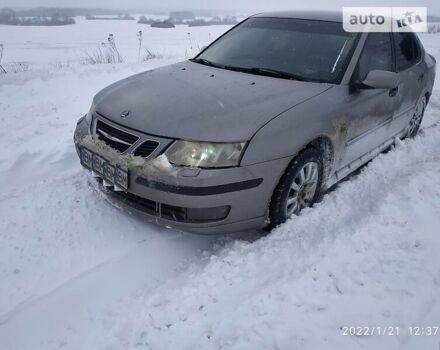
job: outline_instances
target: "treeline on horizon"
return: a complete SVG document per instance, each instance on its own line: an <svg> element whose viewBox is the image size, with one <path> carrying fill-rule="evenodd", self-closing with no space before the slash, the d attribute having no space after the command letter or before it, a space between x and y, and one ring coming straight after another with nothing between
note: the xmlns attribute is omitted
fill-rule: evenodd
<svg viewBox="0 0 440 350"><path fill-rule="evenodd" d="M118 16L127 13L161 15L168 15L171 11L162 9L128 9L124 10L118 9L92 8L83 8L61 7L34 7L36 8L22 9L14 9L14 11L18 17L51 17L59 13L61 13L69 17L84 16L90 15L91 16ZM199 16L209 17L214 15L218 11L212 10L196 10L195 13ZM232 11L220 11L226 14Z"/></svg>
<svg viewBox="0 0 440 350"><path fill-rule="evenodd" d="M103 17L102 15L98 17L95 16L97 15L93 15L89 13L85 16L86 21L87 20L135 20L135 18L129 14L119 14L115 17Z"/></svg>
<svg viewBox="0 0 440 350"><path fill-rule="evenodd" d="M48 7L47 7L34 7L36 8L23 9L17 10L19 9L14 10L14 11L18 17L52 17L56 15L61 13L67 17L71 17L91 15L97 16L104 15L118 15L126 11L107 9L79 8Z"/></svg>
<svg viewBox="0 0 440 350"><path fill-rule="evenodd" d="M28 16L21 13L8 8L4 8L0 10L0 24L12 25L23 26L55 26L75 24L75 20L71 17L61 11L59 12L53 12L49 15Z"/></svg>
<svg viewBox="0 0 440 350"><path fill-rule="evenodd" d="M151 18L147 18L146 16L140 16L138 22L138 23L143 24L156 24L161 23L165 24L168 23L174 25L185 24L189 26L197 26L220 25L234 25L238 23L237 17L233 16L226 16L222 18L219 16L213 16L210 20L200 19L196 19L195 15L190 12L185 12L189 14L185 16L181 16L180 13L184 13L182 12L171 12L169 18L163 21Z"/></svg>

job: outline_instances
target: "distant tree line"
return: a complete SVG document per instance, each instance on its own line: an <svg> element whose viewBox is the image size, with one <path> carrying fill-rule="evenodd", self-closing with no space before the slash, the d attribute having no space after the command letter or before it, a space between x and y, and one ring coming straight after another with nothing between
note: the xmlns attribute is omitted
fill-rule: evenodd
<svg viewBox="0 0 440 350"><path fill-rule="evenodd" d="M189 11L182 11L180 12L170 12L168 21L174 24L187 24L190 26L196 26L219 25L233 25L238 23L237 17L233 16L227 16L223 17L217 16L213 17L209 20L201 19L203 18L197 19L195 14Z"/></svg>
<svg viewBox="0 0 440 350"><path fill-rule="evenodd" d="M43 16L39 17L30 17L20 16L13 10L8 8L4 8L0 10L0 24L12 25L27 26L55 26L75 24L75 20L65 14L61 13L53 13L52 16L48 17Z"/></svg>
<svg viewBox="0 0 440 350"><path fill-rule="evenodd" d="M192 21L188 21L186 22L190 27L195 26L199 26L218 25L234 25L238 23L237 17L233 16L228 16L221 18L217 16L208 21L203 19L196 19Z"/></svg>
<svg viewBox="0 0 440 350"><path fill-rule="evenodd" d="M112 15L116 16L120 14L121 10L104 9L92 8L75 8L53 7L36 7L32 8L19 10L16 11L18 17L51 17L58 13L62 13L66 16L71 17L81 16L85 16L89 14L97 16Z"/></svg>
<svg viewBox="0 0 440 350"><path fill-rule="evenodd" d="M126 14L119 14L116 16L111 17L97 16L90 14L86 14L85 18L87 19L85 20L134 20L135 18L129 14L128 13Z"/></svg>
<svg viewBox="0 0 440 350"><path fill-rule="evenodd" d="M140 16L138 22L138 23L143 24L149 24L155 27L171 28L178 24L186 24L191 27L198 26L221 25L234 25L238 23L237 17L233 16L227 16L222 18L218 16L213 17L211 20L200 19L196 19L195 15L191 12L185 11L180 12L171 12L169 17L167 20L161 21L145 17L147 16Z"/></svg>

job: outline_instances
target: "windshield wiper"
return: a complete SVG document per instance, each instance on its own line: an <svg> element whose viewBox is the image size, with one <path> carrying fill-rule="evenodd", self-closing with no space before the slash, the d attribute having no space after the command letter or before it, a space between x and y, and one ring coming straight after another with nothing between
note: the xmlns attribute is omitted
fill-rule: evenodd
<svg viewBox="0 0 440 350"><path fill-rule="evenodd" d="M309 81L301 76L291 73L268 68L252 67L253 68L222 65L218 64L206 59L200 58L196 58L194 59L190 59L190 61L194 62L213 67L234 71L267 76L276 77L284 79L294 80L301 81Z"/></svg>
<svg viewBox="0 0 440 350"><path fill-rule="evenodd" d="M198 63L209 66L218 68L222 68L224 67L206 59L200 58L196 58L194 59L189 59L190 61Z"/></svg>
<svg viewBox="0 0 440 350"><path fill-rule="evenodd" d="M246 67L226 66L222 66L222 68L229 70L260 75L275 77L292 80L302 81L306 81L308 80L303 77L295 74L277 70L269 68L265 68L255 67L250 68Z"/></svg>
<svg viewBox="0 0 440 350"><path fill-rule="evenodd" d="M304 77L291 73L277 70L269 68L264 68L254 67L249 69L256 74L270 76L277 77L285 79L301 81L307 81Z"/></svg>

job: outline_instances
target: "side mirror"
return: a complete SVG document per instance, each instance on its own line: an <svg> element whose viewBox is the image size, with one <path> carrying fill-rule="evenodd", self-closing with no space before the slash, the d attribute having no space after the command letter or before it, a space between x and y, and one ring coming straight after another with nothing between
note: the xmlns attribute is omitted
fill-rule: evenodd
<svg viewBox="0 0 440 350"><path fill-rule="evenodd" d="M385 89L389 90L397 87L399 83L399 74L393 72L381 70L371 70L367 75L365 79L361 83L360 89L361 88Z"/></svg>

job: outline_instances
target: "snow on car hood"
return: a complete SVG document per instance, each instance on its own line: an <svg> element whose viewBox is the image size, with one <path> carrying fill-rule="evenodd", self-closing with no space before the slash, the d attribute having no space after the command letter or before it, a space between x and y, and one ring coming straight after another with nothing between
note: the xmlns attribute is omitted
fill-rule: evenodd
<svg viewBox="0 0 440 350"><path fill-rule="evenodd" d="M166 137L205 141L222 142L245 141L250 139L259 128L284 111L330 88L329 84L312 83L281 79L219 69L188 61L138 74L115 83L101 91L95 98L96 111L103 116L127 127L147 133ZM129 109L131 115L121 119L121 114Z"/></svg>

